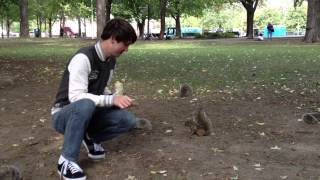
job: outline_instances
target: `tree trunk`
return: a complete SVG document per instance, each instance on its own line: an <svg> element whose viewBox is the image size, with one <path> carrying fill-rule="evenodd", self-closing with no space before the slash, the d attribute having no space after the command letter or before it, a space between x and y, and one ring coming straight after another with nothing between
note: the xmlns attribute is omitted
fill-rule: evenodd
<svg viewBox="0 0 320 180"><path fill-rule="evenodd" d="M28 16L28 0L20 0L19 7L20 5L20 37L29 37L29 33Z"/></svg>
<svg viewBox="0 0 320 180"><path fill-rule="evenodd" d="M82 37L81 33L82 35L81 24L81 17L79 16L77 16L78 22L78 37L82 38L80 37Z"/></svg>
<svg viewBox="0 0 320 180"><path fill-rule="evenodd" d="M162 40L164 36L165 30L165 24L166 8L167 0L160 0L160 16L161 22L160 35L159 39Z"/></svg>
<svg viewBox="0 0 320 180"><path fill-rule="evenodd" d="M246 35L248 39L253 39L253 29L254 15L256 8L259 2L259 0L240 0L240 1L246 10L247 12L247 35Z"/></svg>
<svg viewBox="0 0 320 180"><path fill-rule="evenodd" d="M178 1L176 1L174 2L175 10L176 11L173 16L175 20L176 24L176 38L179 39L181 38L181 30L180 15L181 17L179 5L180 2Z"/></svg>
<svg viewBox="0 0 320 180"><path fill-rule="evenodd" d="M4 35L3 31L4 27L3 19L1 19L1 28L2 30L1 35L2 39L4 39Z"/></svg>
<svg viewBox="0 0 320 180"><path fill-rule="evenodd" d="M86 20L85 16L83 19L84 31L84 36L86 39L87 33Z"/></svg>
<svg viewBox="0 0 320 180"><path fill-rule="evenodd" d="M41 37L41 36L42 32L41 34L42 30L42 17L40 15L39 22L39 37Z"/></svg>
<svg viewBox="0 0 320 180"><path fill-rule="evenodd" d="M39 27L39 19L40 19L38 15L36 17L36 23L38 29Z"/></svg>
<svg viewBox="0 0 320 180"><path fill-rule="evenodd" d="M149 35L151 34L150 29L150 6L151 5L147 4L147 37L145 38L150 39L151 36Z"/></svg>
<svg viewBox="0 0 320 180"><path fill-rule="evenodd" d="M49 19L49 37L52 38L52 17L49 17L48 21Z"/></svg>
<svg viewBox="0 0 320 180"><path fill-rule="evenodd" d="M112 0L106 0L106 21L107 23L110 19L111 11Z"/></svg>
<svg viewBox="0 0 320 180"><path fill-rule="evenodd" d="M65 23L65 19L64 12L62 11L59 18L60 24L60 28L64 28Z"/></svg>
<svg viewBox="0 0 320 180"><path fill-rule="evenodd" d="M6 31L7 37L8 39L10 36L10 21L8 17L6 19L6 27L7 33Z"/></svg>
<svg viewBox="0 0 320 180"><path fill-rule="evenodd" d="M46 32L47 28L47 18L44 18L44 30L42 31Z"/></svg>
<svg viewBox="0 0 320 180"><path fill-rule="evenodd" d="M251 10L253 9L248 9L247 12L247 38L249 39L253 39L253 29L254 15L254 11Z"/></svg>
<svg viewBox="0 0 320 180"><path fill-rule="evenodd" d="M181 27L180 18L180 14L178 14L175 19L176 25L176 38L180 39L182 37L181 32Z"/></svg>
<svg viewBox="0 0 320 180"><path fill-rule="evenodd" d="M307 16L306 33L304 39L304 41L309 43L312 42L318 42L320 39L320 1L318 0L308 0L308 7Z"/></svg>
<svg viewBox="0 0 320 180"><path fill-rule="evenodd" d="M105 27L106 17L106 9L105 9L106 7L105 0L97 0L96 3L96 8L97 24L97 38L99 39L103 31L104 25Z"/></svg>
<svg viewBox="0 0 320 180"><path fill-rule="evenodd" d="M145 23L145 19L143 19L142 22L138 21L137 22L139 23L137 23L139 31L139 38L142 39L143 39L144 35L144 29Z"/></svg>
<svg viewBox="0 0 320 180"><path fill-rule="evenodd" d="M64 29L65 26L66 18L64 14L64 11L61 15L60 20L60 27Z"/></svg>

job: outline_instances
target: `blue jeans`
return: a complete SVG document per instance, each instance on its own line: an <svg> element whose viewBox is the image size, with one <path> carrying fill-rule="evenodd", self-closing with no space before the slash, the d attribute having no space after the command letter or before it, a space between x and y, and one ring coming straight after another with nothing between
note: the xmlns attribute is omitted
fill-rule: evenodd
<svg viewBox="0 0 320 180"><path fill-rule="evenodd" d="M136 120L132 113L121 109L117 107L112 107L108 108L104 107L96 107L93 101L88 99L83 99L72 103L65 106L59 111L53 114L52 119L53 127L60 133L64 134L64 139L62 151L62 155L67 159L75 162L79 159L80 147L85 133L88 133L89 137L93 139L94 142L99 143L103 141L111 139L134 128L136 125Z"/></svg>
<svg viewBox="0 0 320 180"><path fill-rule="evenodd" d="M273 32L272 31L268 31L268 39L272 40L272 34Z"/></svg>

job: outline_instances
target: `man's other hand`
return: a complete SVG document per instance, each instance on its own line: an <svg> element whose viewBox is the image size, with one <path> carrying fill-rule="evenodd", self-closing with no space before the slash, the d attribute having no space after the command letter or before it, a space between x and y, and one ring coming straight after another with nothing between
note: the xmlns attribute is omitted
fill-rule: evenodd
<svg viewBox="0 0 320 180"><path fill-rule="evenodd" d="M114 105L122 109L131 106L133 100L130 97L126 96L114 96L113 101Z"/></svg>

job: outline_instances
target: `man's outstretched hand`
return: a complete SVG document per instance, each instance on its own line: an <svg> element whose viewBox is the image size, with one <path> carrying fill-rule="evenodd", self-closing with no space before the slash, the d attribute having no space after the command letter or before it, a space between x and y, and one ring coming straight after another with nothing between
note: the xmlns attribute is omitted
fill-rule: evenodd
<svg viewBox="0 0 320 180"><path fill-rule="evenodd" d="M134 100L129 97L125 95L123 96L116 96L118 95L114 96L113 101L114 105L122 109L125 108L126 108L132 105L133 101Z"/></svg>

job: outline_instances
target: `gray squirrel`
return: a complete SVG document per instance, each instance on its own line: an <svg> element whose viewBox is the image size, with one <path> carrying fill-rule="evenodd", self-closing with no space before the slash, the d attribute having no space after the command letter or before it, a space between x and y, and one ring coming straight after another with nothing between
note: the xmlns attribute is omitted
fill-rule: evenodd
<svg viewBox="0 0 320 180"><path fill-rule="evenodd" d="M188 97L192 96L193 90L191 86L187 84L184 84L180 86L180 89L179 94L180 92L179 96L182 97Z"/></svg>
<svg viewBox="0 0 320 180"><path fill-rule="evenodd" d="M200 106L197 110L193 112L193 114L192 119L185 122L185 125L189 127L192 135L195 134L199 136L208 136L213 134L213 127L211 119L210 119L202 106Z"/></svg>
<svg viewBox="0 0 320 180"><path fill-rule="evenodd" d="M6 166L1 166L0 169L0 180L22 180L21 173L17 167L10 165L4 165Z"/></svg>

